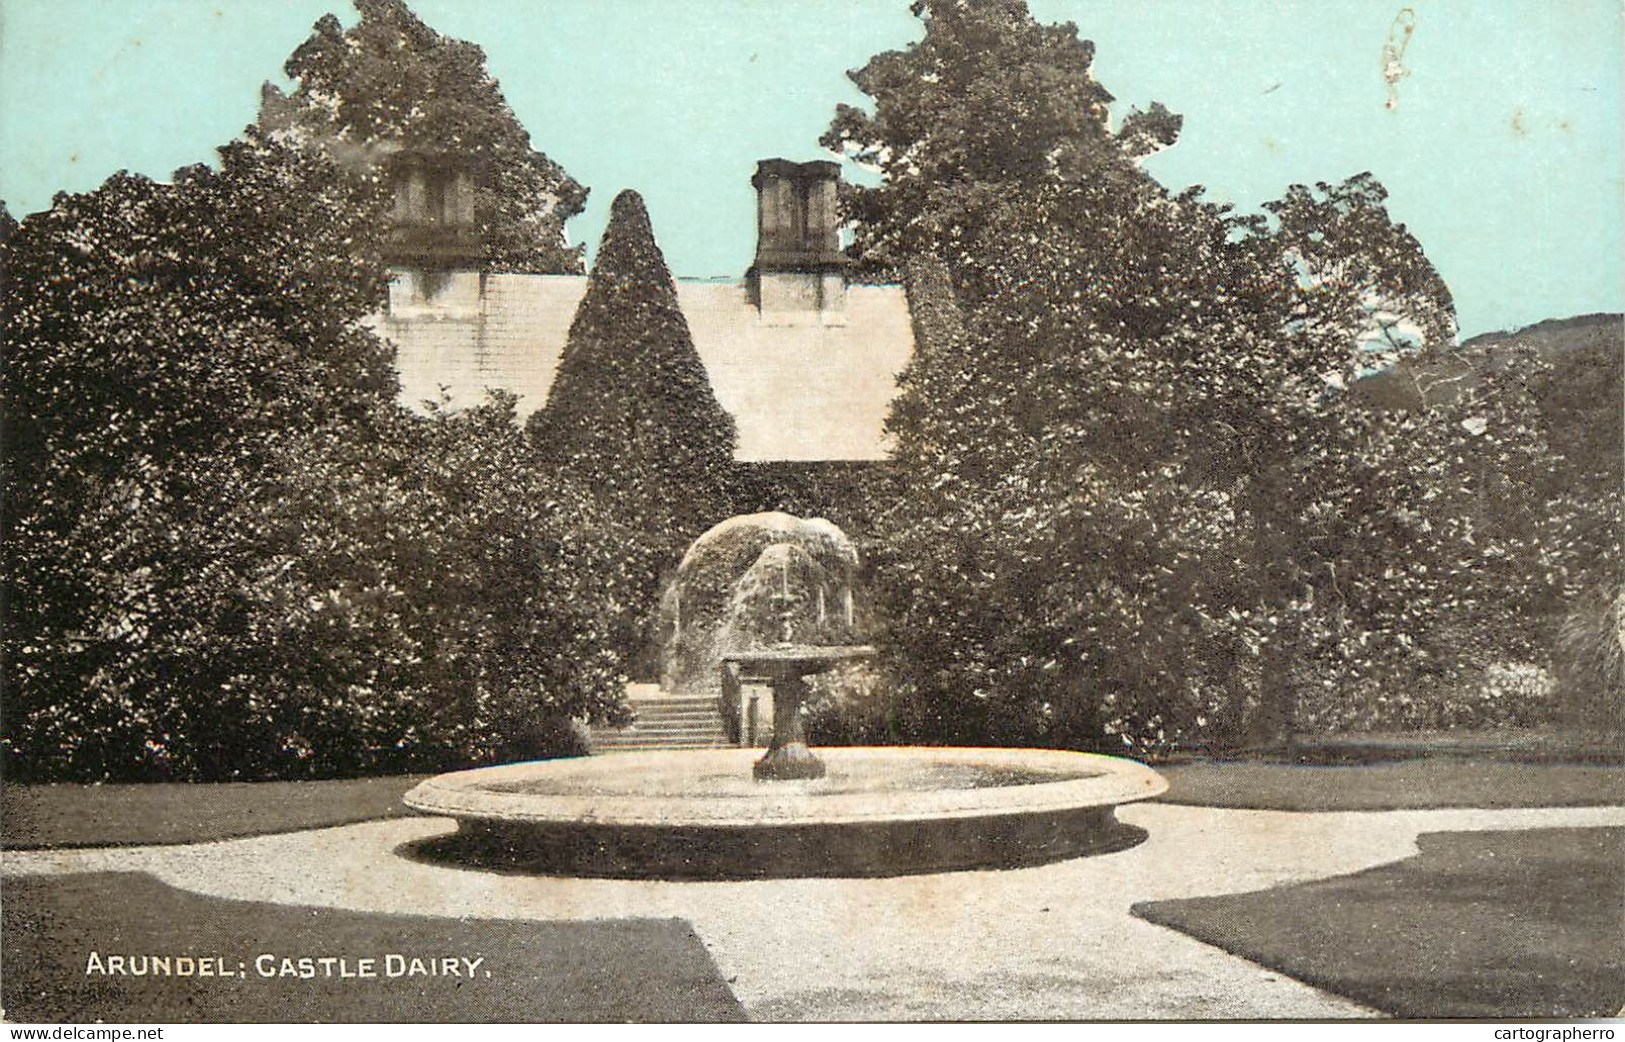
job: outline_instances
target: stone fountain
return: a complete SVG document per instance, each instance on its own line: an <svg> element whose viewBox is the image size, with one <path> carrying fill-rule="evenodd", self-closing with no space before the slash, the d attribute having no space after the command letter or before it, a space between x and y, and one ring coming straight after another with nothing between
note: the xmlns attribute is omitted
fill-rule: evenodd
<svg viewBox="0 0 1625 1042"><path fill-rule="evenodd" d="M765 756L750 748L633 753L513 764L441 775L420 784L404 797L408 807L457 819L460 833L421 853L476 865L497 865L555 874L677 878L754 878L767 876L876 875L1038 863L1117 849L1143 838L1143 833L1115 821L1115 806L1156 796L1168 786L1145 765L1121 758L1058 750L919 747L809 749L801 717L809 677L876 653L868 644L793 642L789 572L774 572L780 638L775 644L720 651L710 661L765 677L773 692L774 731Z"/></svg>
<svg viewBox="0 0 1625 1042"><path fill-rule="evenodd" d="M795 645L787 642L767 649L729 653L724 659L767 676L773 693L773 735L766 754L753 765L753 776L759 780L798 780L822 778L826 773L825 764L808 749L801 716L807 693L806 677L827 671L839 663L873 656L875 649L870 646L829 646Z"/></svg>
<svg viewBox="0 0 1625 1042"><path fill-rule="evenodd" d="M871 657L876 649L867 645L800 645L792 642L794 599L790 593L787 562L784 567L782 592L773 596L780 606L781 641L771 647L725 653L722 660L767 677L773 696L773 734L766 754L753 765L753 777L763 781L820 779L826 775L826 765L809 750L802 721L802 707L808 692L805 678L831 669L838 664Z"/></svg>

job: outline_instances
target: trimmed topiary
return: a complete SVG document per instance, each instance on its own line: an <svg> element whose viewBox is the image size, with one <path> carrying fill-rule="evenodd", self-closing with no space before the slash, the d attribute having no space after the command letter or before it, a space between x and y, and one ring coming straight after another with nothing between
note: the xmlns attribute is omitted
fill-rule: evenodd
<svg viewBox="0 0 1625 1042"><path fill-rule="evenodd" d="M527 430L540 465L560 470L593 490L615 523L625 561L622 572L610 580L619 583L618 643L629 655L643 656L637 673L653 673L649 628L664 574L674 567L687 543L725 514L736 434L734 420L717 401L678 303L675 285L656 241L642 199L635 191L618 195L545 407L531 417Z"/></svg>

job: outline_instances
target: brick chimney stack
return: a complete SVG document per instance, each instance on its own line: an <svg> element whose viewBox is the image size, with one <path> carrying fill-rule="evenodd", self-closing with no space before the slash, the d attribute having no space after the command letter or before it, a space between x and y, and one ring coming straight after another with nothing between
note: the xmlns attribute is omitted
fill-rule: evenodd
<svg viewBox="0 0 1625 1042"><path fill-rule="evenodd" d="M820 161L797 163L782 159L761 160L751 182L758 192L758 238L755 262L746 277L763 321L772 324L844 324L845 259L840 250L837 196L840 168L836 162Z"/></svg>
<svg viewBox="0 0 1625 1042"><path fill-rule="evenodd" d="M429 270L473 269L482 266L483 256L475 214L475 178L466 160L460 155L420 151L397 153L390 165L396 194L387 260L393 263L416 266Z"/></svg>

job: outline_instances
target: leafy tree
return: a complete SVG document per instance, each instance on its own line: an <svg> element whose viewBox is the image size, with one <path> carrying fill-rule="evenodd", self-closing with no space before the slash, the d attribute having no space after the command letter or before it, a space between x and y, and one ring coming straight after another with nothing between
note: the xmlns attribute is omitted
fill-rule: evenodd
<svg viewBox="0 0 1625 1042"><path fill-rule="evenodd" d="M1371 487L1383 508L1371 520L1393 526L1384 536L1365 540L1367 568L1380 568L1386 578L1382 624L1415 638L1412 675L1422 682L1390 697L1408 715L1425 716L1440 711L1418 697L1418 686L1441 691L1434 703L1462 715L1477 692L1492 693L1484 678L1503 663L1528 664L1572 681L1593 670L1575 669L1573 631L1605 615L1621 566L1620 421L1616 405L1620 389L1618 353L1600 345L1544 360L1532 353L1483 366L1456 396L1384 416L1366 449L1383 461ZM1548 687L1540 704L1523 707L1532 717L1518 722L1550 722L1561 710ZM1571 683L1575 700L1607 703L1583 683ZM1562 625L1572 609L1585 623ZM1484 705L1490 715L1515 709Z"/></svg>
<svg viewBox="0 0 1625 1042"><path fill-rule="evenodd" d="M581 212L588 192L535 148L486 69L484 52L472 43L445 37L424 24L401 0L354 0L361 20L348 31L330 14L316 23L313 35L290 56L284 71L299 84L290 97L269 83L264 88L260 125L270 133L321 139L361 161L396 155L439 157L450 152L467 165L477 183L474 216L489 267L522 272L577 273L582 270L581 248L568 246L565 221Z"/></svg>
<svg viewBox="0 0 1625 1042"><path fill-rule="evenodd" d="M1279 573L1282 512L1297 474L1277 476L1251 465L1316 398L1314 370L1329 363L1313 343L1271 344L1288 299L1287 284L1255 242L1233 240L1234 222L1193 200L1170 200L1149 183L1099 175L1013 199L959 255L965 330L948 348L922 347L893 414L900 466L914 473L914 493L893 513L895 558L889 571L901 669L934 665L937 678L922 692L954 740L1088 742L1110 729L1147 744L1172 741L1182 727L1212 728L1256 698L1259 648L1268 642L1289 576ZM999 283L1024 286L1021 293L998 292Z"/></svg>
<svg viewBox="0 0 1625 1042"><path fill-rule="evenodd" d="M1157 106L1109 133L1105 93L1089 76L1090 49L1069 26L1037 27L1020 3L918 3L926 38L904 52L881 55L852 77L874 98L874 115L841 109L824 140L882 168L885 184L850 196L857 257L880 266L921 255L908 271L918 347L890 421L909 494L889 513L882 587L892 625L888 649L902 737L1157 747L1271 741L1295 731L1310 694L1418 668L1454 676L1495 634L1492 587L1503 595L1520 580L1502 572L1473 595L1485 613L1475 639L1451 643L1442 634L1467 530L1444 526L1410 565L1427 594L1426 611L1403 612L1409 589L1371 561L1393 562L1406 551L1405 509L1433 500L1447 444L1437 418L1414 444L1342 391L1374 358L1368 346L1439 349L1455 335L1451 297L1413 237L1386 214L1384 190L1367 174L1336 186L1294 187L1263 216L1241 217L1203 200L1200 188L1172 195L1137 167L1147 142L1172 141L1176 120ZM1507 420L1504 453L1528 461L1544 451L1522 421Z"/></svg>
<svg viewBox="0 0 1625 1042"><path fill-rule="evenodd" d="M1618 405L1625 390L1625 354L1616 322L1613 343L1590 346L1554 361L1550 378L1533 384L1558 462L1552 467L1548 517L1549 544L1555 564L1568 565L1554 667L1569 720L1619 731L1625 728L1625 555L1625 419Z"/></svg>
<svg viewBox="0 0 1625 1042"><path fill-rule="evenodd" d="M911 10L926 23L926 37L903 52L884 52L848 76L875 102L873 114L843 103L820 143L884 174L878 187L848 187L846 204L857 229L852 253L862 266L900 271L907 258L936 250L979 225L988 206L1008 191L1072 178L1128 156L1141 156L1175 141L1181 119L1159 104L1130 118L1115 139L1107 125L1112 95L1091 77L1094 44L1077 38L1074 24L1045 26L1034 21L1022 0L916 0Z"/></svg>
<svg viewBox="0 0 1625 1042"><path fill-rule="evenodd" d="M1293 318L1306 332L1360 345L1366 369L1380 369L1395 364L1400 358L1423 350L1442 351L1455 344L1456 327L1452 294L1406 226L1394 223L1385 209L1386 189L1368 172L1336 185L1291 186L1283 197L1264 206L1279 222L1275 238L1299 274L1301 284Z"/></svg>
<svg viewBox="0 0 1625 1042"><path fill-rule="evenodd" d="M177 172L173 186L119 173L92 194L58 196L51 210L31 216L7 244L6 456L13 518L47 510L70 520L80 499L131 470L176 454L207 451L228 431L259 432L341 418L358 419L392 401L396 386L388 351L360 322L381 297L381 197L375 182L339 176L320 154L253 139L223 148L220 173L198 166Z"/></svg>
<svg viewBox="0 0 1625 1042"><path fill-rule="evenodd" d="M555 476L527 472L509 401L456 417L412 418L399 409L388 347L365 324L380 301L385 209L380 179L326 149L250 132L222 150L220 171L188 167L168 186L120 173L93 193L58 196L51 210L28 218L5 245L4 561L7 770L14 774L84 778L220 778L317 775L442 766L558 747L538 724L555 715L612 716L619 712L619 663L604 641L607 596L595 579L608 558L584 495Z"/></svg>
<svg viewBox="0 0 1625 1042"><path fill-rule="evenodd" d="M1552 450L1551 457L1542 461L1540 474L1546 477L1546 498L1556 503L1573 503L1578 509L1577 526L1554 537L1553 549L1563 551L1563 558L1581 566L1571 578L1576 587L1607 586L1625 579L1625 556L1621 550L1625 532L1625 417L1618 405L1625 392L1625 346L1617 320L1610 340L1557 354L1548 365L1519 365L1524 378L1516 384L1534 396L1542 428Z"/></svg>
<svg viewBox="0 0 1625 1042"><path fill-rule="evenodd" d="M688 542L729 513L726 492L736 438L734 420L717 402L678 303L675 286L655 239L643 201L636 192L624 191L615 199L595 264L573 323L547 402L529 421L528 433L539 460L594 490L619 528L626 569L620 587L613 591L619 620L618 648L643 657L640 670L654 669L654 649L648 630L657 608L663 576L675 566Z"/></svg>
<svg viewBox="0 0 1625 1042"><path fill-rule="evenodd" d="M1492 704L1483 700L1495 671L1509 664L1543 667L1549 664L1551 629L1543 620L1566 584L1554 570L1553 535L1571 522L1549 498L1545 473L1551 454L1532 399L1519 381L1496 374L1459 400L1428 409L1373 416L1343 450L1365 463L1359 489L1342 509L1343 544L1326 560L1337 569L1338 586L1326 587L1343 627L1331 627L1325 615L1306 653L1320 652L1327 686L1302 692L1310 722L1323 729L1528 724L1550 717L1551 703Z"/></svg>

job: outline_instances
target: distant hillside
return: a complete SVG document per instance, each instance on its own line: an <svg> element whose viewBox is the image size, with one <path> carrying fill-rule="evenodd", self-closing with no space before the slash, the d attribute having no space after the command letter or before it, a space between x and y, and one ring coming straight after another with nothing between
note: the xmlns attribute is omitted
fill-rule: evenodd
<svg viewBox="0 0 1625 1042"><path fill-rule="evenodd" d="M1483 333L1466 341L1461 345L1462 350L1491 352L1501 347L1528 346L1549 358L1566 351L1593 345L1619 345L1625 335L1625 315L1614 313L1595 313L1562 319L1549 319L1515 331Z"/></svg>
<svg viewBox="0 0 1625 1042"><path fill-rule="evenodd" d="M1508 369L1536 357L1552 366L1528 384L1535 395L1553 451L1564 458L1561 478L1594 494L1618 495L1625 486L1625 342L1625 315L1596 314L1545 321L1516 331L1482 334L1451 349L1406 359L1390 369L1355 382L1354 394L1380 409L1410 409L1447 404L1467 390L1480 385L1486 372Z"/></svg>
<svg viewBox="0 0 1625 1042"><path fill-rule="evenodd" d="M1544 321L1515 331L1487 333L1471 338L1455 348L1406 359L1388 370L1360 379L1353 390L1361 399L1382 409L1409 409L1453 402L1463 390L1479 385L1483 371L1502 369L1532 355L1554 364L1558 370L1553 379L1565 384L1575 380L1592 385L1597 374L1588 371L1611 357L1625 356L1625 315L1603 313ZM1615 390L1614 403L1619 406L1625 391ZM1577 366L1589 372L1565 372Z"/></svg>
<svg viewBox="0 0 1625 1042"><path fill-rule="evenodd" d="M1353 393L1381 409L1415 409L1424 402L1432 408L1453 401L1465 390L1482 384L1485 372L1529 364L1531 356L1549 363L1525 382L1537 405L1553 459L1548 477L1555 485L1587 498L1618 497L1625 491L1625 315L1599 314L1542 322L1517 331L1478 335L1451 350L1408 359L1385 372L1357 381Z"/></svg>

